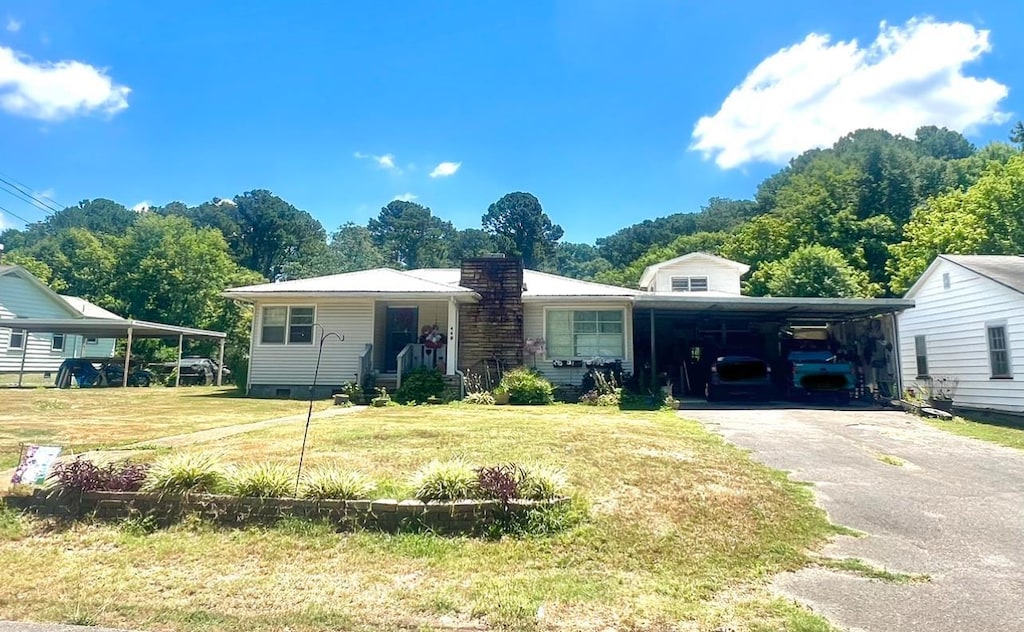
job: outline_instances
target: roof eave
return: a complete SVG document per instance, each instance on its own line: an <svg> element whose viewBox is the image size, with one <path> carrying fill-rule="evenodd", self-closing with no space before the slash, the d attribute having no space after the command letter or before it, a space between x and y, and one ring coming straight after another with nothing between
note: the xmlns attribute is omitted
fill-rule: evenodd
<svg viewBox="0 0 1024 632"><path fill-rule="evenodd" d="M450 298L466 301L480 300L480 295L472 291L438 292L389 292L385 291L375 292L338 292L282 291L278 290L274 291L249 292L227 290L221 293L223 297L250 302L254 302L262 300L303 299L336 299L395 298L405 300L446 300Z"/></svg>

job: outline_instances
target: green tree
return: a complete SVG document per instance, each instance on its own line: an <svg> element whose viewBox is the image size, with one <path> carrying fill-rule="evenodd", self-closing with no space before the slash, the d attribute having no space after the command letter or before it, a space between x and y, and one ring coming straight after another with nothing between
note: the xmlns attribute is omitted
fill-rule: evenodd
<svg viewBox="0 0 1024 632"><path fill-rule="evenodd" d="M594 281L623 287L636 288L644 271L648 266L694 252L706 252L710 254L718 254L728 237L728 233L720 231L718 232L700 232L688 235L683 235L674 240L666 246L657 246L650 249L640 257L625 267L602 270L594 274Z"/></svg>
<svg viewBox="0 0 1024 632"><path fill-rule="evenodd" d="M495 237L500 249L509 255L522 257L525 267L533 269L537 269L554 256L556 245L564 233L563 229L552 221L544 211L539 200L530 193L515 192L507 194L490 205L482 220L483 229Z"/></svg>
<svg viewBox="0 0 1024 632"><path fill-rule="evenodd" d="M850 265L839 250L816 245L800 247L784 259L764 264L752 275L748 285L751 293L775 296L806 297L871 297L881 290L877 285L871 284L866 274Z"/></svg>
<svg viewBox="0 0 1024 632"><path fill-rule="evenodd" d="M916 212L904 229L903 241L891 246L892 258L890 266L893 290L902 294L912 284L938 254L982 254L1003 255L1024 253L1024 155L1018 154L1005 163L992 162L978 181L966 190L954 190L930 200Z"/></svg>
<svg viewBox="0 0 1024 632"><path fill-rule="evenodd" d="M463 259L482 256L496 252L497 248L493 237L483 230L472 228L458 231L452 241L449 256L451 265L458 266Z"/></svg>
<svg viewBox="0 0 1024 632"><path fill-rule="evenodd" d="M67 289L67 284L61 279L55 276L52 269L44 262L27 255L21 252L15 252L3 258L3 264L8 265L19 266L25 269L31 274L57 292L64 293Z"/></svg>
<svg viewBox="0 0 1024 632"><path fill-rule="evenodd" d="M1024 149L1024 122L1018 121L1011 130L1009 137L1009 141Z"/></svg>
<svg viewBox="0 0 1024 632"><path fill-rule="evenodd" d="M62 230L39 241L34 245L19 252L45 264L51 272L49 284L53 287L60 287L64 293L85 298L105 308L117 312L124 307L114 289L118 259L123 247L123 238L112 235L93 232L84 228L73 227Z"/></svg>
<svg viewBox="0 0 1024 632"><path fill-rule="evenodd" d="M549 271L566 277L588 280L592 280L599 274L611 270L611 266L608 261L599 256L597 249L594 245L581 243L561 242L557 244L553 265L549 264Z"/></svg>
<svg viewBox="0 0 1024 632"><path fill-rule="evenodd" d="M374 243L383 254L385 264L410 269L425 267L438 267L446 264L448 260L448 245L455 232L451 224L434 216L429 208L413 202L394 200L382 208L377 218L370 219L368 229Z"/></svg>
<svg viewBox="0 0 1024 632"><path fill-rule="evenodd" d="M284 265L284 275L290 279L305 278L350 272L380 267L385 263L384 256L374 243L370 231L365 227L348 222L340 226L332 236L330 242L324 246L313 251L307 251L306 255L297 261Z"/></svg>

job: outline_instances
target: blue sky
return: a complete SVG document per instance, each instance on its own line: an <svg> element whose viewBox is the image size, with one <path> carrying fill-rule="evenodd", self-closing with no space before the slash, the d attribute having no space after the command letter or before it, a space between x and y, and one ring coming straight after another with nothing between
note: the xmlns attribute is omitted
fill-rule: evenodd
<svg viewBox="0 0 1024 632"><path fill-rule="evenodd" d="M907 132L929 122L964 130L976 144L1003 139L1024 110L1019 88L1024 46L1024 3L1007 1L716 2L606 1L497 3L493 2L77 2L33 0L0 2L0 172L65 205L99 196L129 204L180 201L192 204L257 188L268 188L318 218L329 231L346 221L364 223L393 197L412 197L460 228L477 227L488 205L508 191L534 192L571 241L591 242L633 222L700 207L710 196L750 197L758 182L803 149L827 144L856 127L872 126ZM44 212L0 190L0 226L42 219Z"/></svg>

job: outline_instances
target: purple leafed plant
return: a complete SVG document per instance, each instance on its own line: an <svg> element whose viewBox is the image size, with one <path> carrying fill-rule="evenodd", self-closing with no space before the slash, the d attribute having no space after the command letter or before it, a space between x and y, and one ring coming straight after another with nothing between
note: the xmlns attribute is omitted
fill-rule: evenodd
<svg viewBox="0 0 1024 632"><path fill-rule="evenodd" d="M139 491L146 477L149 465L134 463L126 461L112 462L104 466L99 466L90 461L79 458L66 463L58 463L53 470L53 475L62 490L82 492L91 491Z"/></svg>
<svg viewBox="0 0 1024 632"><path fill-rule="evenodd" d="M507 504L509 500L518 497L519 482L522 476L521 468L514 464L504 464L495 466L477 468L478 485L484 497L501 501L503 504Z"/></svg>

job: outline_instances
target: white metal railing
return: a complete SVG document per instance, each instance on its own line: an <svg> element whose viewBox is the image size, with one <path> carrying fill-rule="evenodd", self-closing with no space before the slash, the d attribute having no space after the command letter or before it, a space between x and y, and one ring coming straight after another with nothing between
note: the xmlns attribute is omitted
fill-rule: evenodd
<svg viewBox="0 0 1024 632"><path fill-rule="evenodd" d="M361 388L365 382L365 376L372 372L372 352L373 344L367 343L359 357L359 365L357 376L357 383Z"/></svg>

